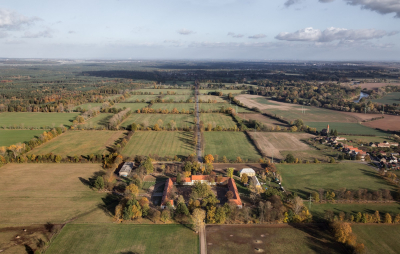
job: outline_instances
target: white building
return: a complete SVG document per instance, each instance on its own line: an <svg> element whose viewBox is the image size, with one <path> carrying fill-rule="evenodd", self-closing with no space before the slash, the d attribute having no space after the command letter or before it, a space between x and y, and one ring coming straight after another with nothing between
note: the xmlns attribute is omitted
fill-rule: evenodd
<svg viewBox="0 0 400 254"><path fill-rule="evenodd" d="M239 171L239 174L241 178L243 174L247 174L247 176L252 177L250 176L255 176L256 174L254 170L250 168L243 168L243 169Z"/></svg>
<svg viewBox="0 0 400 254"><path fill-rule="evenodd" d="M122 177L127 177L131 172L134 166L134 162L125 162L120 171L119 172L119 176Z"/></svg>

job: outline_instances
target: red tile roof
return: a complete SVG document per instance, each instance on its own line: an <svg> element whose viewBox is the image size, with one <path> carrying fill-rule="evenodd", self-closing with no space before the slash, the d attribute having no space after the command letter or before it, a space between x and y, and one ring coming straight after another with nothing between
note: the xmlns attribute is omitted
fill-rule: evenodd
<svg viewBox="0 0 400 254"><path fill-rule="evenodd" d="M166 205L167 202L170 202L172 206L173 204L173 200L168 200L168 195L171 190L173 186L173 183L171 179L170 178L166 181L165 185L164 192L163 190L162 203L160 204L165 205Z"/></svg>
<svg viewBox="0 0 400 254"><path fill-rule="evenodd" d="M232 203L233 203L239 206L242 206L242 204L237 188L235 181L231 178L229 178L228 181L228 186L229 190L233 192L234 195L232 199L229 199L229 202Z"/></svg>

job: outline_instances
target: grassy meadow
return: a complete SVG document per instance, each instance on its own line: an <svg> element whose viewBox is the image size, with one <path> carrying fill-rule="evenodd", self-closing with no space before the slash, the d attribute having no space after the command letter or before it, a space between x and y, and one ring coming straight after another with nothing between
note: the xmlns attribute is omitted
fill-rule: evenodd
<svg viewBox="0 0 400 254"><path fill-rule="evenodd" d="M134 112L148 106L150 104L144 103L118 103L114 105L113 108L121 109L125 108L129 108Z"/></svg>
<svg viewBox="0 0 400 254"><path fill-rule="evenodd" d="M195 152L193 137L193 132L166 131L139 131L134 133L130 140L121 153L126 156L155 154L161 156L186 156L191 154Z"/></svg>
<svg viewBox="0 0 400 254"><path fill-rule="evenodd" d="M139 124L142 126L146 127L150 126L150 127L154 126L157 122L157 121L161 120L163 121L163 125L161 126L165 126L172 121L172 120L176 122L176 126L179 127L188 127L193 125L194 123L194 116L189 114L137 114L133 113L120 125L126 128L127 127L133 123Z"/></svg>
<svg viewBox="0 0 400 254"><path fill-rule="evenodd" d="M341 188L345 188L353 190L363 189L374 190L384 189L395 190L387 182L378 175L377 171L364 164L348 162L350 163L328 164L277 164L277 168L282 176L282 184L288 191L295 192L300 196L306 199L308 198L310 193L322 189L328 190L330 189L337 190Z"/></svg>
<svg viewBox="0 0 400 254"><path fill-rule="evenodd" d="M170 92L174 92L178 95L189 95L193 94L193 90L189 89L139 89L138 92L146 92L151 93L154 95L159 95L163 94L166 95L168 91Z"/></svg>
<svg viewBox="0 0 400 254"><path fill-rule="evenodd" d="M41 113L29 112L4 112L0 114L0 126L7 127L18 126L26 128L31 128L29 127L38 128L42 127L45 128L49 128L58 127L62 125L67 126L71 126L72 122L80 113L45 113L39 112Z"/></svg>
<svg viewBox="0 0 400 254"><path fill-rule="evenodd" d="M167 100L171 100L171 99L176 102L180 102L180 101L184 102L189 99L192 98L193 102L194 100L194 95L192 94L187 94L185 95L166 95L162 97L162 99Z"/></svg>
<svg viewBox="0 0 400 254"><path fill-rule="evenodd" d="M96 127L103 126L105 127L108 126L109 121L114 114L110 113L102 113L90 119L86 122L86 124L92 127Z"/></svg>
<svg viewBox="0 0 400 254"><path fill-rule="evenodd" d="M207 127L209 123L210 123L213 128L217 126L218 125L222 127L223 128L232 128L236 126L236 123L235 123L230 115L215 113L203 113L202 115L201 113L200 119L203 123L205 128Z"/></svg>
<svg viewBox="0 0 400 254"><path fill-rule="evenodd" d="M366 250L366 254L379 254L383 253L388 254L392 254L399 253L400 246L400 242L397 240L400 236L400 225L367 225L357 224L351 226L353 231L357 237L358 242L364 243Z"/></svg>
<svg viewBox="0 0 400 254"><path fill-rule="evenodd" d="M237 108L237 112L240 113L245 113L254 112L246 108L237 106L232 104L231 106L229 103L199 103L200 110L208 111L209 110L216 111L214 110L219 110L223 107L226 109L230 107L236 110Z"/></svg>
<svg viewBox="0 0 400 254"><path fill-rule="evenodd" d="M207 94L217 92L221 92L225 95L229 95L227 94L232 93L232 95L237 94L241 94L243 90L244 92L245 90L222 89L200 89L199 91L201 95L209 95Z"/></svg>
<svg viewBox="0 0 400 254"><path fill-rule="evenodd" d="M158 95L133 95L131 96L124 101L127 102L132 103L137 101L142 102L144 99L144 102L151 102L149 101L157 99Z"/></svg>
<svg viewBox="0 0 400 254"><path fill-rule="evenodd" d="M394 103L399 104L400 102L400 92L392 92L394 93L390 93L383 96L382 98L372 100L370 101L375 102L383 104L388 104L392 105Z"/></svg>
<svg viewBox="0 0 400 254"><path fill-rule="evenodd" d="M151 108L156 109L161 109L163 110L168 109L166 110L171 111L175 108L180 111L183 109L185 109L185 111L194 111L195 104L193 103L154 103Z"/></svg>
<svg viewBox="0 0 400 254"><path fill-rule="evenodd" d="M251 142L247 137L245 133L241 132L204 132L205 145L204 146L204 154L219 155L219 160L222 161L222 157L226 156L228 160L234 161L237 157L241 157L242 160L246 160L246 159L254 161L262 157L257 150Z"/></svg>
<svg viewBox="0 0 400 254"><path fill-rule="evenodd" d="M74 109L75 111L78 107L82 109L88 110L95 107L101 107L103 103L85 103L87 104L83 104L75 106Z"/></svg>
<svg viewBox="0 0 400 254"><path fill-rule="evenodd" d="M26 141L28 141L37 136L38 136L44 132L44 130L0 130L0 146L9 146L13 144L22 143Z"/></svg>
<svg viewBox="0 0 400 254"><path fill-rule="evenodd" d="M206 101L210 101L208 100L214 101L214 100L218 102L225 102L226 104L226 99L225 101L222 97L213 95L200 95L199 98L199 100Z"/></svg>
<svg viewBox="0 0 400 254"><path fill-rule="evenodd" d="M304 123L310 127L311 127L317 128L318 132L327 127L327 123L328 125L329 123L330 129L334 130L336 129L337 130L339 134L349 134L362 135L387 136L387 133L356 123L349 123L329 122L330 123L324 122L306 122Z"/></svg>
<svg viewBox="0 0 400 254"><path fill-rule="evenodd" d="M48 222L57 223L64 223L68 220L86 213L98 208L98 204L104 204L103 200L106 194L97 192L90 189L84 182L103 169L100 164L59 164L55 163L45 164L8 164L0 168L0 175L2 180L0 183L0 200L2 204L0 208L0 224L3 226L11 225L44 224ZM103 210L101 216L105 217ZM108 218L110 222L112 218Z"/></svg>
<svg viewBox="0 0 400 254"><path fill-rule="evenodd" d="M91 224L69 224L64 227L60 233L54 240L46 252L48 254L80 253L91 254L109 254L113 253L118 254L124 253L151 254L164 253L187 254L187 253L194 254L198 253L199 247L199 237L193 231L182 225L145 225Z"/></svg>
<svg viewBox="0 0 400 254"><path fill-rule="evenodd" d="M102 154L107 153L107 147L114 145L115 141L123 136L123 131L69 131L36 148L29 152L29 154L34 154L38 155L51 153L63 156L86 155L93 154Z"/></svg>

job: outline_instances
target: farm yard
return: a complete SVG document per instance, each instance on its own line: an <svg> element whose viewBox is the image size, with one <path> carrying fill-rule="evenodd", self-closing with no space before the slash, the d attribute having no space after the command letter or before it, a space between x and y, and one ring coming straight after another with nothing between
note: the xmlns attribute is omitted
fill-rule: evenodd
<svg viewBox="0 0 400 254"><path fill-rule="evenodd" d="M377 130L357 123L350 123L328 122L330 123L324 122L305 122L305 124L309 126L317 129L317 131L321 131L323 129L327 128L328 123L329 125L331 130L335 130L336 129L339 134L347 134L362 135L383 136L387 136L388 134L382 131ZM371 123L372 123L376 121L372 121Z"/></svg>
<svg viewBox="0 0 400 254"><path fill-rule="evenodd" d="M293 151L316 150L300 140L306 140L314 136L314 135L303 133L284 133L272 132L268 133L262 132L248 132L254 138L252 139L256 140L264 154L269 157L272 157L278 159L285 159L280 152L283 151Z"/></svg>
<svg viewBox="0 0 400 254"><path fill-rule="evenodd" d="M376 170L364 164L347 162L349 163L329 164L297 164L293 165L287 164L277 164L276 166L282 177L282 185L288 190L296 193L303 198L307 199L311 193L320 189L331 190L337 190L341 188L345 188L353 190L364 189L374 190L387 189L394 191L393 187L388 184L384 179L379 176Z"/></svg>
<svg viewBox="0 0 400 254"><path fill-rule="evenodd" d="M45 113L23 112L4 112L0 114L0 127L13 127L32 128L30 127L37 128L44 128L48 129L49 128L58 127L62 125L65 126L71 126L72 122L80 113Z"/></svg>
<svg viewBox="0 0 400 254"><path fill-rule="evenodd" d="M149 104L145 103L118 103L113 106L113 108L121 109L126 108L131 108L129 109L133 112L137 112L136 111L149 106Z"/></svg>
<svg viewBox="0 0 400 254"><path fill-rule="evenodd" d="M1 129L0 132L0 147L3 146L8 146L22 142L20 143L22 143L38 136L44 132L44 130L5 130Z"/></svg>
<svg viewBox="0 0 400 254"><path fill-rule="evenodd" d="M200 119L200 121L202 121L204 125L204 128L207 128L208 124L212 124L211 125L213 128L217 126L217 125L222 127L223 128L234 128L236 125L231 116L230 115L215 113L204 113L206 114L201 114Z"/></svg>
<svg viewBox="0 0 400 254"><path fill-rule="evenodd" d="M289 127L289 125L281 122L270 117L262 115L263 114L238 114L239 117L245 120L254 120L258 121L271 128L271 127L276 128L276 126L287 127Z"/></svg>
<svg viewBox="0 0 400 254"><path fill-rule="evenodd" d="M176 122L176 127L192 127L194 124L194 116L190 114L136 114L134 113L129 116L121 125L122 127L126 128L132 124L132 123L139 124L143 127L152 127L160 120L162 120L162 125L158 127L165 127L172 121Z"/></svg>
<svg viewBox="0 0 400 254"><path fill-rule="evenodd" d="M300 225L292 226L285 224L277 224L275 225L211 225L207 226L207 253L212 254L230 254L253 253L257 253L256 248L261 249L260 253L291 253L295 254L324 253L344 253L345 249L342 245L336 242L330 234L329 230L323 226L313 225Z"/></svg>
<svg viewBox="0 0 400 254"><path fill-rule="evenodd" d="M361 243L363 243L366 247L366 254L379 254L383 253L388 254L393 254L398 253L400 246L398 239L400 235L400 225L351 225L352 229L355 234Z"/></svg>
<svg viewBox="0 0 400 254"><path fill-rule="evenodd" d="M102 113L88 120L86 123L89 127L97 127L101 126L105 127L108 126L109 121L112 117L115 114L109 113Z"/></svg>
<svg viewBox="0 0 400 254"><path fill-rule="evenodd" d="M194 111L195 104L193 103L154 103L151 108L156 109L166 110L171 111L175 108L180 111L183 109L185 109L185 111Z"/></svg>
<svg viewBox="0 0 400 254"><path fill-rule="evenodd" d="M155 154L159 156L187 156L195 152L194 147L193 136L193 132L165 131L138 131L133 135L128 143L123 150L122 154L126 156L143 155Z"/></svg>
<svg viewBox="0 0 400 254"><path fill-rule="evenodd" d="M78 156L82 155L86 156L92 154L103 154L108 153L107 148L113 145L119 138L123 137L123 131L69 131L45 143L29 152L28 154L34 154L36 155L52 153L57 155L66 156Z"/></svg>
<svg viewBox="0 0 400 254"><path fill-rule="evenodd" d="M64 227L59 235L54 240L51 244L46 253L51 254L56 254L83 253L87 254L136 253L140 254L149 253L175 253L177 254L198 253L199 243L198 235L183 225L147 225L101 224L69 224Z"/></svg>
<svg viewBox="0 0 400 254"><path fill-rule="evenodd" d="M0 223L2 226L15 225L44 224L48 222L57 223L63 223L71 219L96 209L102 210L97 206L103 203L104 193L99 193L90 189L86 182L97 172L102 171L101 164L59 164L53 163L49 164L35 163L30 164L8 164L0 168L0 175L2 180L0 184L0 200L2 204L0 208ZM107 219L111 222L111 216ZM104 216L104 210L101 216Z"/></svg>
<svg viewBox="0 0 400 254"><path fill-rule="evenodd" d="M246 135L245 133L241 132L204 132L205 146L204 150L204 154L210 154L219 156L219 160L222 161L222 157L226 156L227 159L231 161L235 161L237 157L241 157L242 160L246 160L257 161L261 156L257 150Z"/></svg>

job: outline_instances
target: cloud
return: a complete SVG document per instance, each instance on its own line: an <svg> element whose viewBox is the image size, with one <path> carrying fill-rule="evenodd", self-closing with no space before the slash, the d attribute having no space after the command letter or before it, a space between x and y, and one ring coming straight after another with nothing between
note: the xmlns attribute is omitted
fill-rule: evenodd
<svg viewBox="0 0 400 254"><path fill-rule="evenodd" d="M178 33L182 35L187 35L195 33L191 30L185 29L181 29L177 31Z"/></svg>
<svg viewBox="0 0 400 254"><path fill-rule="evenodd" d="M37 21L40 21L41 19L37 17L27 17L20 14L16 12L5 9L0 9L0 28L8 30L17 30L21 28L22 26L26 25L30 25Z"/></svg>
<svg viewBox="0 0 400 254"><path fill-rule="evenodd" d="M400 19L400 2L397 0L344 0L350 5L354 5L352 6L360 5L362 9L366 9L377 12L381 14L383 14L396 13L395 17Z"/></svg>
<svg viewBox="0 0 400 254"><path fill-rule="evenodd" d="M258 34L250 36L247 38L254 39L259 39L264 38L267 36L264 34Z"/></svg>
<svg viewBox="0 0 400 254"><path fill-rule="evenodd" d="M303 0L287 0L284 4L286 8L290 7L290 6L301 2Z"/></svg>
<svg viewBox="0 0 400 254"><path fill-rule="evenodd" d="M334 1L336 0L319 0L319 2L324 3L329 3Z"/></svg>
<svg viewBox="0 0 400 254"><path fill-rule="evenodd" d="M5 38L9 36L9 34L5 32L0 31L0 39L3 38Z"/></svg>
<svg viewBox="0 0 400 254"><path fill-rule="evenodd" d="M45 30L34 33L28 31L23 34L25 35L21 37L24 38L52 38L53 36L53 30L52 30L48 28Z"/></svg>
<svg viewBox="0 0 400 254"><path fill-rule="evenodd" d="M283 32L274 37L279 40L294 41L305 41L326 42L349 40L357 41L362 40L368 40L372 39L381 38L385 36L389 36L399 33L397 32L387 32L382 30L368 29L362 29L356 30L341 28L333 28L335 27L328 28L323 31L311 27L299 30L293 33Z"/></svg>
<svg viewBox="0 0 400 254"><path fill-rule="evenodd" d="M69 34L75 34L76 32L72 30L68 31Z"/></svg>
<svg viewBox="0 0 400 254"><path fill-rule="evenodd" d="M242 34L236 34L232 32L230 32L226 35L233 37L234 38L241 38L245 36Z"/></svg>

